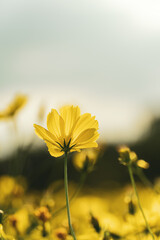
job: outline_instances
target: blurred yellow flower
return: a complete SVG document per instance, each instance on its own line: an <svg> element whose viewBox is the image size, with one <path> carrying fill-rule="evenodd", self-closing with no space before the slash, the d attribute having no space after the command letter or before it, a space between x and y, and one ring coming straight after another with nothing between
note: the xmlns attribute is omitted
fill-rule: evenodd
<svg viewBox="0 0 160 240"><path fill-rule="evenodd" d="M75 167L79 170L87 170L88 172L92 171L96 162L98 157L98 153L99 153L97 150L93 149L86 149L80 152L81 153L76 153L73 159L73 163Z"/></svg>
<svg viewBox="0 0 160 240"><path fill-rule="evenodd" d="M40 207L35 210L35 216L40 220L43 222L44 222L48 221L51 217L51 215L47 207L43 206Z"/></svg>
<svg viewBox="0 0 160 240"><path fill-rule="evenodd" d="M68 234L67 229L63 227L60 227L56 229L55 229L54 233L55 231L55 235L58 239L62 240L65 240L66 239Z"/></svg>
<svg viewBox="0 0 160 240"><path fill-rule="evenodd" d="M126 146L121 146L118 148L118 152L120 156L118 159L122 164L126 165L137 161L138 159L136 153L130 150L131 149Z"/></svg>
<svg viewBox="0 0 160 240"><path fill-rule="evenodd" d="M133 151L132 151L126 146L121 146L118 148L118 152L120 156L119 159L120 162L125 165L132 164L135 166L137 166L144 169L148 169L149 167L149 163L142 159L138 159L137 154Z"/></svg>
<svg viewBox="0 0 160 240"><path fill-rule="evenodd" d="M96 147L99 145L96 142L99 136L98 131L97 133L98 127L98 122L95 118L95 116L92 117L90 113L86 113L82 115L80 113L80 109L77 105L76 107L72 106L65 106L60 109L60 114L54 109L52 109L47 118L47 126L48 130L38 125L34 124L36 134L46 142L49 151L52 156L57 157L61 156L65 153L69 152L78 151L78 152L82 149Z"/></svg>
<svg viewBox="0 0 160 240"><path fill-rule="evenodd" d="M149 167L149 163L144 160L141 159L137 161L137 166L144 169L148 169Z"/></svg>
<svg viewBox="0 0 160 240"><path fill-rule="evenodd" d="M47 207L50 211L52 211L55 205L55 201L50 197L52 196L47 196L47 195L43 197L40 202L40 205L43 206Z"/></svg>
<svg viewBox="0 0 160 240"><path fill-rule="evenodd" d="M15 237L20 236L24 236L27 230L30 225L30 223L29 214L27 210L24 205L24 207L20 209L13 214L8 216L7 217L4 223L5 223L5 228L6 232L7 232L11 235Z"/></svg>
<svg viewBox="0 0 160 240"><path fill-rule="evenodd" d="M16 115L19 110L25 105L27 101L27 97L25 95L21 95L20 94L16 95L12 102L9 105L6 109L0 112L0 119L7 119L12 117Z"/></svg>
<svg viewBox="0 0 160 240"><path fill-rule="evenodd" d="M0 224L0 239L3 240L15 240L12 236L6 235L3 229L3 226L4 225Z"/></svg>
<svg viewBox="0 0 160 240"><path fill-rule="evenodd" d="M9 176L5 176L5 175L0 177L0 187L1 191L0 198L0 204L6 207L11 205L15 207L18 206L20 206L23 202L23 198L25 190L25 180L22 179L24 178L16 178L18 179Z"/></svg>

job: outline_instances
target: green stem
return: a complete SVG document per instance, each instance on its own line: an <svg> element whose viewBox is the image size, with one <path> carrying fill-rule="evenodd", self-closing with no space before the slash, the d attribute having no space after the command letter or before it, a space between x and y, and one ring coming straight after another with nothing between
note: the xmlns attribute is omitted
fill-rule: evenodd
<svg viewBox="0 0 160 240"><path fill-rule="evenodd" d="M71 234L72 235L74 240L76 240L75 234L73 229L72 227L70 215L69 199L68 196L68 184L67 169L67 152L65 153L64 168L64 180L65 190L66 202L67 212L68 218L68 222Z"/></svg>
<svg viewBox="0 0 160 240"><path fill-rule="evenodd" d="M82 188L86 179L87 173L88 172L83 172L78 186L73 194L70 198L69 201L71 205L71 201L72 203L73 201L77 196ZM65 209L66 209L66 204L60 208L53 213L52 216L52 217L56 217L59 213Z"/></svg>
<svg viewBox="0 0 160 240"><path fill-rule="evenodd" d="M133 175L133 173L131 165L128 165L128 168L131 181L133 187L138 201L138 205L143 217L147 228L149 232L152 237L153 240L155 240L154 234L152 232L147 220L142 207L140 201L138 193L135 182Z"/></svg>

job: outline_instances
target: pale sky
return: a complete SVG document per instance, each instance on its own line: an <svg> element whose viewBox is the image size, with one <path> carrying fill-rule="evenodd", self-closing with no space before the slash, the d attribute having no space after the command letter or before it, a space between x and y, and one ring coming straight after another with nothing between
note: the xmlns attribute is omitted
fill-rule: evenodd
<svg viewBox="0 0 160 240"><path fill-rule="evenodd" d="M160 0L80 0L82 1L68 0L63 1L57 0L1 0L0 5L0 90L1 97L0 110L14 97L15 93L20 92L28 94L33 101L30 105L30 109L26 110L26 119L28 113L35 119L33 115L37 111L33 108L35 100L38 107L44 100L48 110L50 106L54 108L65 103L79 104L84 112L87 111L95 114L100 122L102 135L108 141L113 141L117 138L124 141L137 139L143 132L145 128L150 122L156 111L160 112L160 60ZM32 125L28 119L26 124Z"/></svg>

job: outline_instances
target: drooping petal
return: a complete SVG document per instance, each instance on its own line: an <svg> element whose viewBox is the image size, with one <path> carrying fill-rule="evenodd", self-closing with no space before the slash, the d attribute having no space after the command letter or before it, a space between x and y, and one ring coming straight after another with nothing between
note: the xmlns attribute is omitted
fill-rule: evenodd
<svg viewBox="0 0 160 240"><path fill-rule="evenodd" d="M34 124L35 130L35 132L41 139L46 140L49 142L51 142L53 145L58 146L57 142L57 138L53 135L55 134L53 134L46 129L36 124Z"/></svg>
<svg viewBox="0 0 160 240"><path fill-rule="evenodd" d="M45 141L48 148L48 150L51 156L55 157L59 157L63 155L64 154L63 150L62 152L60 147L56 147L56 146L47 141Z"/></svg>
<svg viewBox="0 0 160 240"><path fill-rule="evenodd" d="M65 123L65 135L68 136L70 135L73 129L73 128L75 125L80 116L80 109L77 105L76 107L72 106L65 106L60 109L60 113Z"/></svg>

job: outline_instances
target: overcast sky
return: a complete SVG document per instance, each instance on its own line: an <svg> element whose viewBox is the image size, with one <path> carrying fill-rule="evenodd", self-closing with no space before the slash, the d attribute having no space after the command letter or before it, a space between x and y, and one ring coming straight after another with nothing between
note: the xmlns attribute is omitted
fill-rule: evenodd
<svg viewBox="0 0 160 240"><path fill-rule="evenodd" d="M130 129L144 118L150 119L150 108L160 108L160 0L81 0L81 1L69 0L0 0L0 91L2 99L0 106L1 110L3 108L2 104L6 96L12 98L16 92L28 93L42 101L48 95L53 96L54 101L58 106L58 100L61 104L73 99L86 110L91 109L90 111L98 115L104 129L119 129L125 125L130 126Z"/></svg>
<svg viewBox="0 0 160 240"><path fill-rule="evenodd" d="M128 97L144 101L158 98L160 101L160 83L159 85L160 68L160 1L146 0L91 0L71 1L48 0L44 1L40 0L2 0L0 4L0 44L1 48L0 63L0 78L3 86L7 88L9 83L15 86L26 84L31 86L33 81L40 84L70 85L83 88L84 87L99 94L124 95Z"/></svg>

